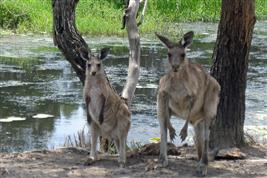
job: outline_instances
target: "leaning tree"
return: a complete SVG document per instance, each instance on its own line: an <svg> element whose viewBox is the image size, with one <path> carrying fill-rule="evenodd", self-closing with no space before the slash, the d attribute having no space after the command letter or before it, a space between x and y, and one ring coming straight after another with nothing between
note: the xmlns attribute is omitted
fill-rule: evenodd
<svg viewBox="0 0 267 178"><path fill-rule="evenodd" d="M221 86L220 102L218 108L216 120L211 129L210 142L211 147L223 147L240 146L244 144L244 134L245 104L245 95L247 76L249 54L251 43L253 30L256 19L255 14L255 0L222 0L221 18L219 23L216 44L214 49L213 58L214 63L211 69L211 74L217 79Z"/></svg>
<svg viewBox="0 0 267 178"><path fill-rule="evenodd" d="M84 84L86 63L82 58L86 57L88 61L91 54L90 49L83 38L78 32L76 27L75 18L75 11L77 4L80 0L52 0L53 16L53 38L55 46L57 46L62 53L66 59L71 65L74 70L82 83ZM122 97L127 101L129 106L130 106L135 91L139 76L140 64L140 38L137 25L136 18L140 3L140 0L127 0L124 14L125 26L127 31L129 43L129 61L128 74L126 84L122 92ZM144 7L141 20L143 20L144 12L145 8ZM118 31L120 28L118 26Z"/></svg>

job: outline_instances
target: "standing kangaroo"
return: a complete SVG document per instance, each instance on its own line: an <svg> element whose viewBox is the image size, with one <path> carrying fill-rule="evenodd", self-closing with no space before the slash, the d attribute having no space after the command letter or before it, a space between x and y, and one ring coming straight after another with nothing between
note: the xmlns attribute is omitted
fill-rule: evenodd
<svg viewBox="0 0 267 178"><path fill-rule="evenodd" d="M86 75L85 84L83 92L86 105L87 115L87 119L91 129L91 147L90 156L89 160L93 161L97 159L97 152L96 148L97 142L99 136L103 136L105 138L109 138L113 140L118 151L119 155L118 161L121 167L124 167L126 162L126 142L128 133L130 126L130 118L131 114L128 107L126 103L115 91L111 86L106 76L103 68L102 61L107 55L109 50L107 48L103 48L98 56L96 57L92 55L89 58L86 63Z"/></svg>
<svg viewBox="0 0 267 178"><path fill-rule="evenodd" d="M197 174L203 176L207 174L208 157L209 131L210 124L217 112L217 106L219 102L220 85L218 83L214 78L205 72L201 65L192 63L186 58L186 48L191 45L194 33L191 31L186 33L180 41L176 43L171 41L167 38L156 33L156 35L160 40L168 49L168 55L169 63L171 66L171 70L160 79L159 87L157 97L157 113L160 125L161 139L159 161L164 166L168 166L167 151L167 129L168 127L171 140L173 140L175 136L175 129L171 126L170 118L172 115L186 120L185 124L180 133L180 136L183 142L187 136L188 122L189 122L194 126L195 136L195 143L198 155L199 162L197 166Z"/></svg>

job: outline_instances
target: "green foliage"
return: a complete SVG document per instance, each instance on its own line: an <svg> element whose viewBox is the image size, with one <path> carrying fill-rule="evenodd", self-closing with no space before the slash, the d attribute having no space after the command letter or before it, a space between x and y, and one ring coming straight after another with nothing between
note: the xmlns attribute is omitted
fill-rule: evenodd
<svg viewBox="0 0 267 178"><path fill-rule="evenodd" d="M85 1L87 0L82 1L82 0L78 4L76 12L77 22L77 26L80 32L85 33L89 33L94 35L98 34L99 35L104 35L102 34L109 35L118 35L123 33L123 31L119 29L121 28L122 9L117 9L117 11L114 7L115 5L112 1L94 0L96 1L90 0Z"/></svg>
<svg viewBox="0 0 267 178"><path fill-rule="evenodd" d="M198 21L216 21L220 18L219 17L221 2L220 0L205 0L201 1L197 0L159 0L155 1L151 1L152 10L152 12L156 13L158 16L162 16L164 13L164 15L167 19L166 20L178 22L186 22L191 21L189 22Z"/></svg>
<svg viewBox="0 0 267 178"><path fill-rule="evenodd" d="M262 20L265 19L266 21L267 17L267 1L265 0L256 0L256 16L258 20Z"/></svg>
<svg viewBox="0 0 267 178"><path fill-rule="evenodd" d="M141 33L150 33L155 31L159 31L176 22L193 22L198 21L213 22L217 22L220 16L221 0L149 0L148 7L145 19L145 23L140 27ZM52 29L52 9L51 0L0 0L0 28L7 29L12 29L22 33L27 32L44 33L42 32L50 33ZM121 26L121 19L123 14L124 4L124 0L80 0L76 12L76 18L77 26L80 32L95 35L126 35L125 30L120 30ZM256 0L256 11L257 19L267 19L267 0Z"/></svg>
<svg viewBox="0 0 267 178"><path fill-rule="evenodd" d="M16 7L11 3L9 2L10 3L1 2L0 0L0 27L4 29L14 29L18 28L18 25L23 22L25 21L29 21L30 19L27 14L23 12L20 8Z"/></svg>
<svg viewBox="0 0 267 178"><path fill-rule="evenodd" d="M36 58L27 58L19 57L21 58L6 57L0 56L0 59L1 63L14 65L23 67L26 70L32 70L32 66L36 64L41 64L43 63L40 59Z"/></svg>
<svg viewBox="0 0 267 178"><path fill-rule="evenodd" d="M42 32L47 32L51 31L52 25L52 9L50 0L4 0L0 1L0 19L1 27L3 28L7 28L15 30L18 30L18 32L25 32L29 31L41 33Z"/></svg>

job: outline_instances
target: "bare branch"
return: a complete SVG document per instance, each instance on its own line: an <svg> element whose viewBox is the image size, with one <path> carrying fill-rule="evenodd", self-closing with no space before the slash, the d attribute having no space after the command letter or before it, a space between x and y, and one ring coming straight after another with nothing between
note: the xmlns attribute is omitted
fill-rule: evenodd
<svg viewBox="0 0 267 178"><path fill-rule="evenodd" d="M143 3L144 1L144 5L140 20L138 23L138 26L142 24L143 24L144 20L145 13L147 8L147 4L148 0L141 0L140 3Z"/></svg>
<svg viewBox="0 0 267 178"><path fill-rule="evenodd" d="M129 5L127 9L125 12L127 16L126 21L126 27L128 35L129 45L129 59L128 74L126 84L122 92L122 97L126 99L127 99L129 106L130 106L138 81L140 70L140 38L137 25L136 18L139 7L140 0L129 0Z"/></svg>

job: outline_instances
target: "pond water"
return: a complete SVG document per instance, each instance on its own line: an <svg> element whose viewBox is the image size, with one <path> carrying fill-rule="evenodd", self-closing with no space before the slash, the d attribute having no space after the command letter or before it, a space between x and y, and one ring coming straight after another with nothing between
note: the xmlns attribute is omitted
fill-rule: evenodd
<svg viewBox="0 0 267 178"><path fill-rule="evenodd" d="M9 35L0 37L0 120L13 116L25 118L25 120L9 122L0 122L0 152L24 151L34 149L59 147L63 145L67 136L72 136L84 128L87 130L87 127L82 95L82 86L68 62L63 57L59 51L53 46L53 42L51 36L13 35ZM146 37L142 37L141 75L133 103L132 125L129 133L128 142L135 141L145 143L149 142L149 138L155 137L159 137L159 126L156 116L156 92L159 79L166 71L168 67L168 63L166 59L166 50L153 35ZM255 27L249 66L246 105L246 113L245 130L251 134L256 135L259 141L267 141L267 27L267 22L258 22ZM111 53L104 63L107 74L113 86L120 92L125 81L127 73L128 53L128 42L126 38L109 37L93 38L85 38L91 49L95 52L102 47L111 47ZM197 36L188 54L188 58L202 64L208 71L212 62L211 57L216 36L216 24L195 23L193 24L180 24L181 28L185 31L195 28ZM174 119L172 120L178 133L185 121ZM55 115L51 118L33 118L33 116L40 113ZM187 142L192 143L192 128ZM180 139L176 138L175 142L179 145Z"/></svg>

